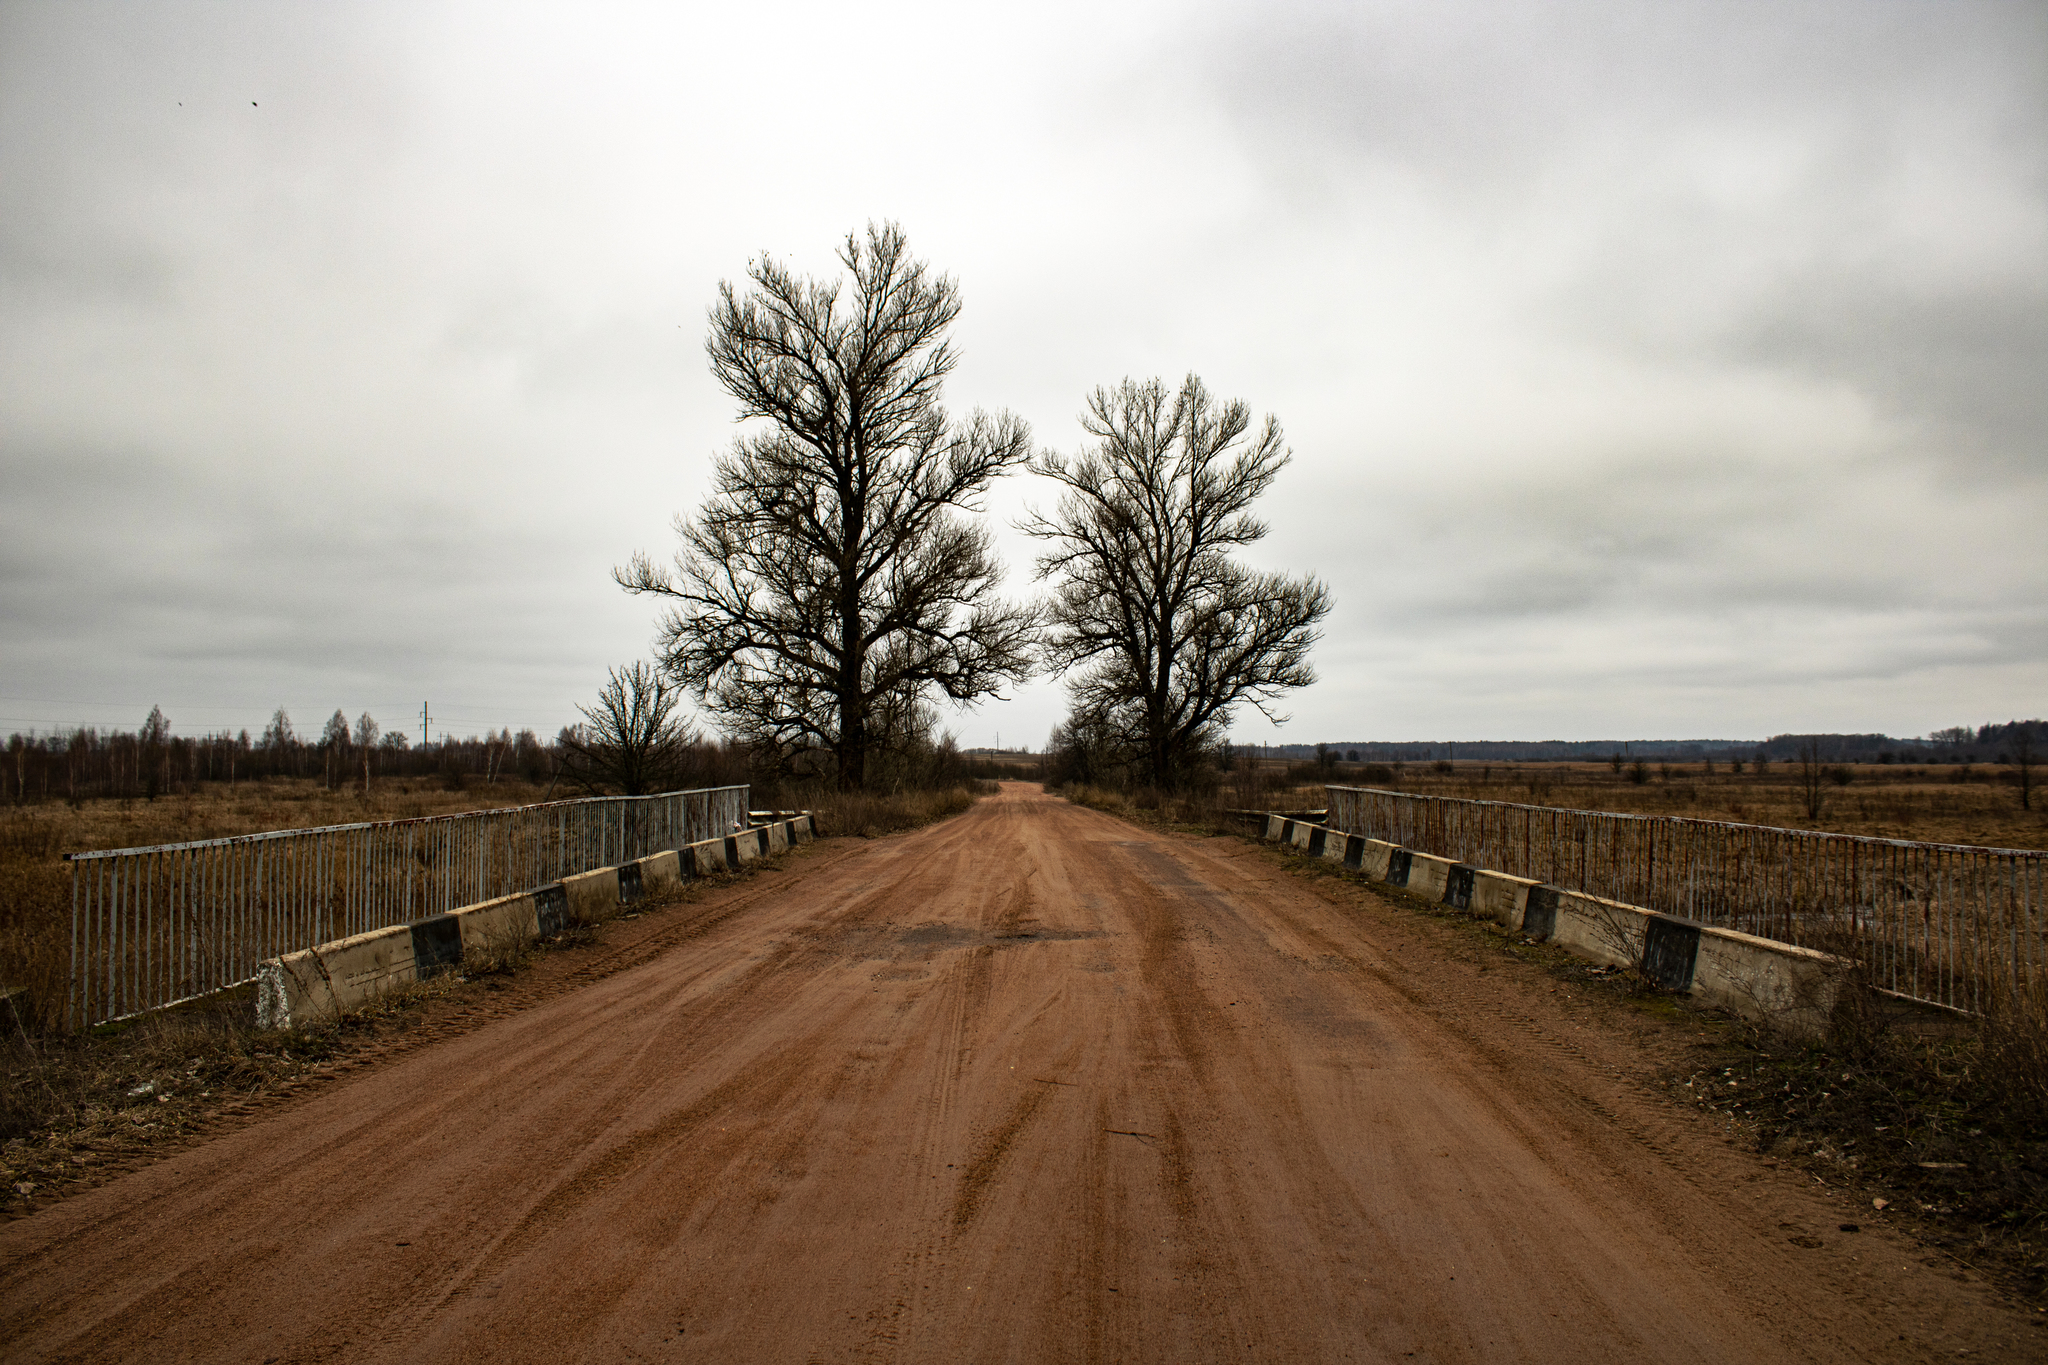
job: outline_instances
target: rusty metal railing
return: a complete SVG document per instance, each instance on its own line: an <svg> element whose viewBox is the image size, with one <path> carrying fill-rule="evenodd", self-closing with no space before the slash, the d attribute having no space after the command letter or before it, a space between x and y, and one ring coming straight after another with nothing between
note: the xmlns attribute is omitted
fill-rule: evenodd
<svg viewBox="0 0 2048 1365"><path fill-rule="evenodd" d="M1880 989L1957 1009L1981 1011L1990 992L2019 989L2048 975L2048 853L1875 838L1676 817L1610 813L1329 786L1329 826L1462 862L1777 940L1852 954Z"/></svg>
<svg viewBox="0 0 2048 1365"><path fill-rule="evenodd" d="M749 787L734 786L641 797L592 798L462 814L274 832L170 845L71 854L72 902L68 1023L78 1029L244 983L264 958L546 885L563 877L727 834L747 823Z"/></svg>

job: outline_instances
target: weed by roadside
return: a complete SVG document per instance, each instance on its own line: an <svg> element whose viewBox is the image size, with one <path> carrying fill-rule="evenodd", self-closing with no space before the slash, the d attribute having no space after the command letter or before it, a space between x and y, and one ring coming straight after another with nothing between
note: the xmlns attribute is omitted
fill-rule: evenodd
<svg viewBox="0 0 2048 1365"><path fill-rule="evenodd" d="M1225 805L1219 793L1164 794L1150 788L1128 793L1114 789L1082 784L1047 786L1048 791L1078 805L1103 812L1142 825L1175 832L1209 834L1239 834L1248 831L1244 816Z"/></svg>
<svg viewBox="0 0 2048 1365"><path fill-rule="evenodd" d="M1906 1224L1924 1243L2002 1281L2036 1305L2048 1304L2048 1126L2041 1111L2014 1093L2038 1077L2011 1073L2000 1065L2011 1046L1996 1021L1963 1021L1933 1029L1901 1006L1894 1026L1877 1035L1840 1030L1825 1042L1805 1043L1750 1026L1736 1031L1732 1048L1712 1064L1666 1079L1673 1096L1703 1112L1721 1115L1759 1153L1798 1164L1824 1183L1855 1190L1870 1216Z"/></svg>
<svg viewBox="0 0 2048 1365"><path fill-rule="evenodd" d="M324 1064L334 1054L340 1030L331 1028L287 1034L256 1029L252 991L244 988L190 1006L84 1034L32 1037L18 1029L0 1045L0 1186L7 1212L22 1213L84 1179L97 1178L98 1168L183 1136L216 1114L236 1112L251 1099Z"/></svg>
<svg viewBox="0 0 2048 1365"><path fill-rule="evenodd" d="M1490 919L1384 885L1369 886L1323 859L1268 845L1280 867L1305 880L1341 880L1380 901L1455 932L1479 957L1506 956L1536 965L1574 993L1693 1029L1690 1060L1664 1073L1656 1083L1672 1101L1727 1123L1729 1137L1767 1157L1799 1167L1821 1183L1854 1192L1868 1221L1898 1224L1931 1248L1985 1274L2037 1307L2048 1306L2048 1109L2041 1096L2048 1079L2048 1014L2041 1001L2024 1002L1984 1021L1940 1020L1917 1008L1861 995L1862 1006L1838 1011L1832 1037L1816 1042L1791 1038L1724 1013L1692 1006L1634 972L1592 964L1557 947L1504 930Z"/></svg>

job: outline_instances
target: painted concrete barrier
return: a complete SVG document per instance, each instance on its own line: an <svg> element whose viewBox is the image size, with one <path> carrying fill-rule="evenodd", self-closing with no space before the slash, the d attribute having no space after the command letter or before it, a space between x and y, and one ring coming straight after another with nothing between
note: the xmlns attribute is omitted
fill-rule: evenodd
<svg viewBox="0 0 2048 1365"><path fill-rule="evenodd" d="M608 867L577 875L563 877L559 883L566 897L568 917L571 923L587 923L603 918L611 909L629 900L622 892L618 867Z"/></svg>
<svg viewBox="0 0 2048 1365"><path fill-rule="evenodd" d="M813 840L815 821L807 812L765 826L569 877L532 892L506 896L406 924L360 934L264 961L257 976L257 1019L259 1028L296 1027L360 1008L401 987L459 968L466 954L501 951L562 933L573 924L601 919L621 905L673 891L689 879L726 872L775 851Z"/></svg>
<svg viewBox="0 0 2048 1365"><path fill-rule="evenodd" d="M311 1019L333 1017L344 1010L365 1003L418 979L411 926L397 926L351 937L265 961L260 965L257 984L257 1021L260 1028L283 1027Z"/></svg>
<svg viewBox="0 0 2048 1365"><path fill-rule="evenodd" d="M1271 814L1265 821L1265 838L1341 864L1366 877L1491 919L1506 929L1558 945L1592 961L1636 969L1665 989L1809 1037L1825 1032L1849 962L1824 953L1532 881Z"/></svg>
<svg viewBox="0 0 2048 1365"><path fill-rule="evenodd" d="M459 927L461 955L500 952L542 936L538 894L528 893L500 898L450 912Z"/></svg>
<svg viewBox="0 0 2048 1365"><path fill-rule="evenodd" d="M1715 926L1702 926L1692 991L1701 1000L1744 1015L1775 1020L1792 1032L1811 1037L1826 1033L1850 963L1832 955Z"/></svg>
<svg viewBox="0 0 2048 1365"><path fill-rule="evenodd" d="M1471 869L1471 891L1467 909L1492 919L1507 929L1522 931L1530 892L1540 884L1532 880L1484 869Z"/></svg>
<svg viewBox="0 0 2048 1365"><path fill-rule="evenodd" d="M706 877L728 870L724 841L720 839L691 845L681 851L687 875L696 878Z"/></svg>

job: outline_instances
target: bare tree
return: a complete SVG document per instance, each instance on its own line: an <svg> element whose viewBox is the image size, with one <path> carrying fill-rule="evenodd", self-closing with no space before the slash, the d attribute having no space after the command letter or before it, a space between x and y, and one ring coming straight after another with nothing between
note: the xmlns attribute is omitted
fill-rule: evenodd
<svg viewBox="0 0 2048 1365"><path fill-rule="evenodd" d="M279 706L263 732L259 745L270 753L273 772L283 772L290 763L292 775L296 775L296 764L291 762L298 743L286 708Z"/></svg>
<svg viewBox="0 0 2048 1365"><path fill-rule="evenodd" d="M355 725L354 743L361 756L363 791L367 796L370 786L373 754L377 751L381 730L380 723L366 710L359 715Z"/></svg>
<svg viewBox="0 0 2048 1365"><path fill-rule="evenodd" d="M682 694L648 663L636 662L627 667L611 669L595 706L579 706L585 722L564 728L557 740L563 752L563 776L589 791L614 791L634 797L671 789L688 766L695 737L675 713Z"/></svg>
<svg viewBox="0 0 2048 1365"><path fill-rule="evenodd" d="M338 707L324 725L319 743L323 758L324 783L330 788L339 788L346 780L350 757L351 739L350 725L343 711Z"/></svg>
<svg viewBox="0 0 2048 1365"><path fill-rule="evenodd" d="M1808 739L1801 743L1798 751L1799 785L1805 812L1808 819L1819 819L1824 803L1824 783L1827 777L1827 765L1823 762L1818 740Z"/></svg>
<svg viewBox="0 0 2048 1365"><path fill-rule="evenodd" d="M804 754L827 758L845 789L865 786L869 753L886 740L881 714L912 715L927 694L971 702L1028 673L1035 636L1035 615L994 596L1001 574L986 528L968 519L993 478L1026 460L1029 430L1015 416L976 413L955 425L939 404L941 383L957 361L945 334L960 310L957 286L910 256L900 227L888 223L847 239L840 254L852 283L801 279L765 256L749 265L752 287L743 298L722 282L707 344L712 370L754 427L715 465L714 492L693 521L676 520L682 545L671 571L639 554L614 576L629 592L655 594L673 602L661 623L662 665L737 734L788 760Z"/></svg>
<svg viewBox="0 0 2048 1365"><path fill-rule="evenodd" d="M2015 727L2011 738L2012 754L2016 766L2023 809L2031 810L2032 771L2038 759L2033 728L2039 722L2022 722Z"/></svg>
<svg viewBox="0 0 2048 1365"><path fill-rule="evenodd" d="M145 772L145 789L147 797L153 801L161 787L169 786L168 754L170 739L170 726L159 705L153 705L138 736L141 750L141 763Z"/></svg>
<svg viewBox="0 0 2048 1365"><path fill-rule="evenodd" d="M1049 453L1031 466L1066 490L1055 513L1030 517L1022 529L1050 545L1036 562L1039 578L1055 580L1048 648L1054 668L1082 668L1068 682L1076 714L1128 746L1146 780L1164 788L1182 785L1221 736L1235 705L1249 703L1277 722L1268 704L1283 691L1315 680L1306 658L1330 605L1329 591L1315 579L1252 572L1231 560L1229 551L1261 539L1268 529L1248 511L1289 460L1278 422L1270 416L1252 433L1249 409L1240 401L1218 404L1192 373L1174 393L1157 379L1094 391L1081 422L1096 444L1071 458Z"/></svg>

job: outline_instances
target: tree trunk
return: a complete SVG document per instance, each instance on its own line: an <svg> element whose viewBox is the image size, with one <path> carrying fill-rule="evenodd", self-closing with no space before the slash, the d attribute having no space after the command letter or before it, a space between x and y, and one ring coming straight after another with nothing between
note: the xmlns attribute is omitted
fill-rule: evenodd
<svg viewBox="0 0 2048 1365"><path fill-rule="evenodd" d="M859 791L865 788L865 764L867 741L865 720L857 692L841 691L839 736L836 754L839 788L844 791Z"/></svg>

